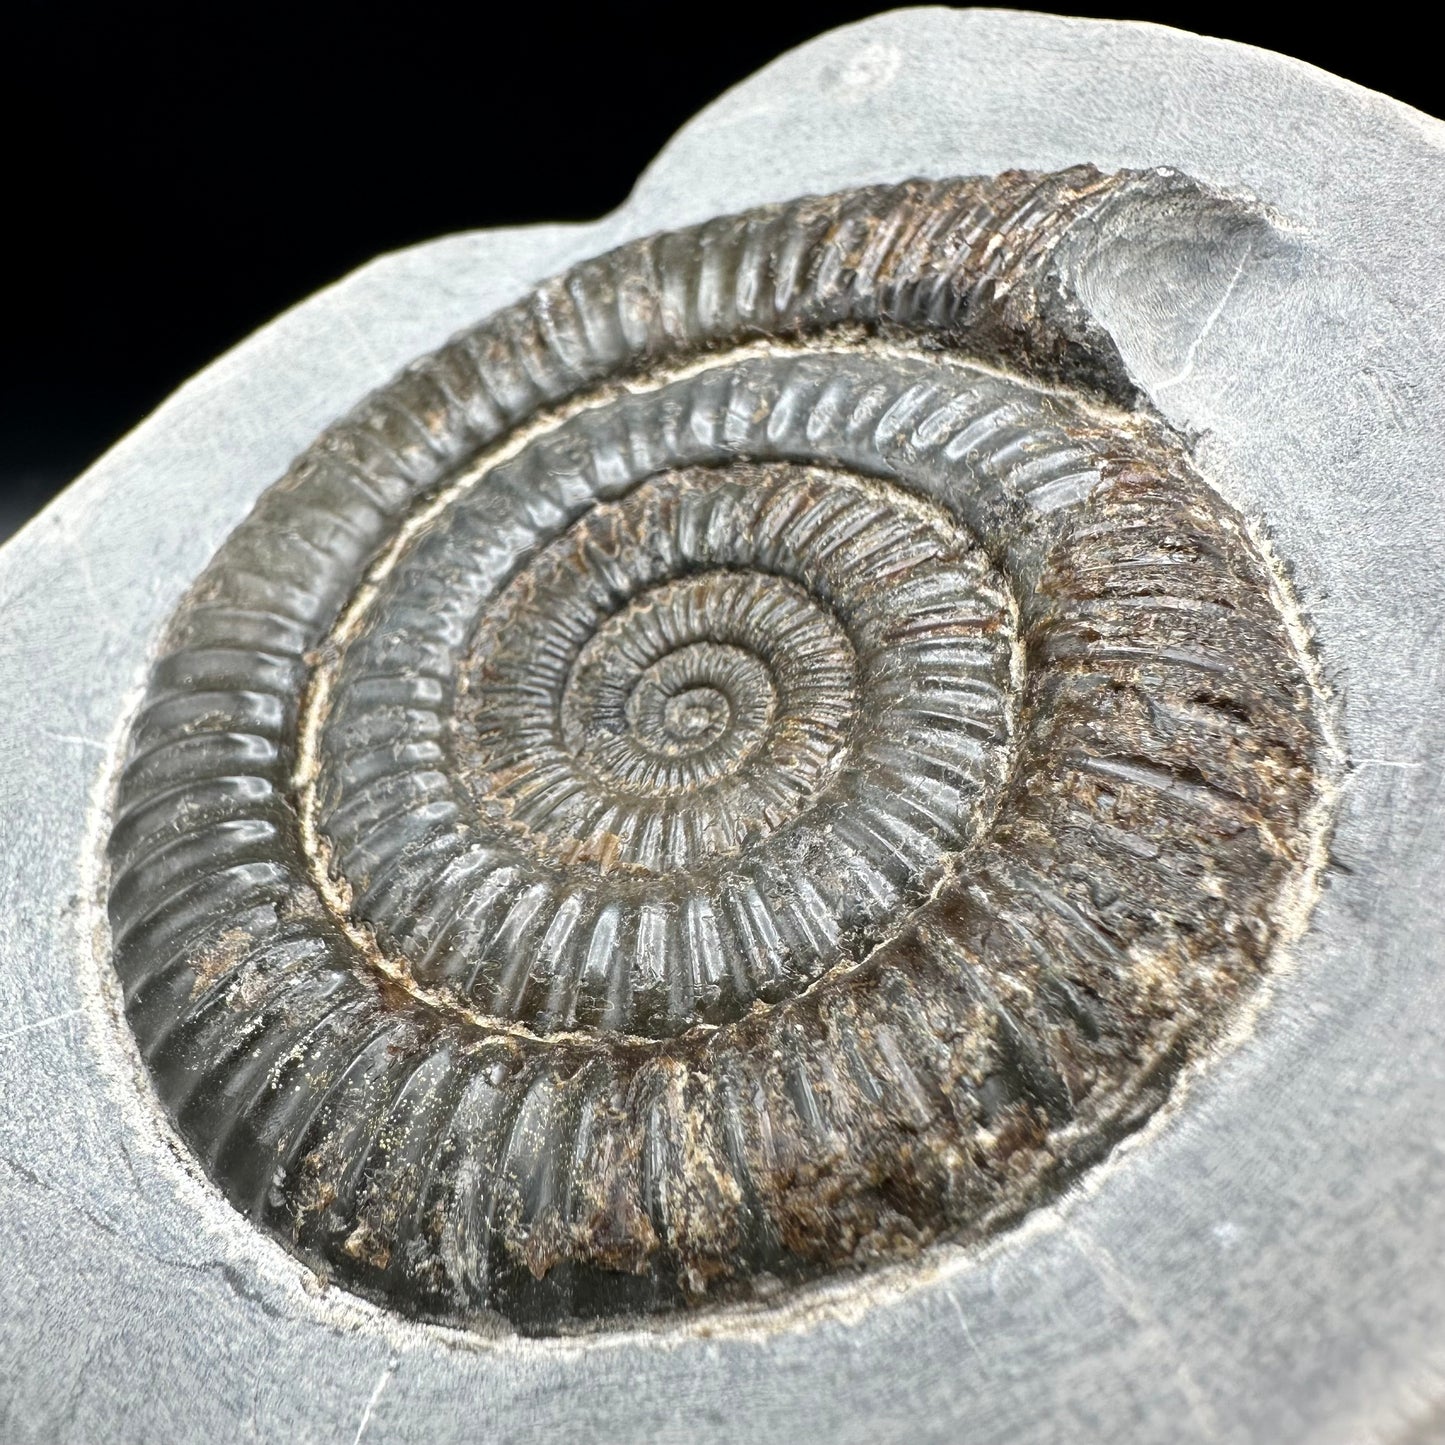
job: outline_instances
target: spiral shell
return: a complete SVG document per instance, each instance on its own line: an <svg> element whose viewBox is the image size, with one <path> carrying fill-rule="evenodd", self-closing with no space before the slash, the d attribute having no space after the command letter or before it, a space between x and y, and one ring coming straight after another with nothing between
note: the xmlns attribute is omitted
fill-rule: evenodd
<svg viewBox="0 0 1445 1445"><path fill-rule="evenodd" d="M225 543L174 618L131 734L109 845L113 950L127 1015L164 1106L233 1205L349 1286L417 1316L467 1322L498 1314L527 1330L752 1296L992 1230L1060 1187L1150 1114L1267 965L1318 833L1321 706L1281 582L1245 526L1133 392L1115 348L1075 297L1064 258L1123 204L1225 205L1179 175L1058 173L902 184L770 207L632 244L573 269L420 361L316 441Z"/></svg>

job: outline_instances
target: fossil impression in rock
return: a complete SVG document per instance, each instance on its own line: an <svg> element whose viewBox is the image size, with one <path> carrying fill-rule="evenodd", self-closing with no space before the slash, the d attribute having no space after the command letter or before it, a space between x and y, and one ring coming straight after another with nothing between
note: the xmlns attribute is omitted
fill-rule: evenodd
<svg viewBox="0 0 1445 1445"><path fill-rule="evenodd" d="M1247 209L1166 171L1108 176L1080 169L872 188L757 210L631 244L576 268L423 359L318 439L227 541L176 614L132 729L110 837L112 944L128 1017L162 1103L233 1205L346 1286L416 1316L467 1323L498 1315L527 1330L754 1298L994 1230L1055 1193L1157 1109L1181 1068L1221 1034L1302 912L1322 827L1323 709L1285 582L1239 514L1196 472L1185 444L1150 413L1070 280L1079 248L1128 247L1130 206L1262 226Z"/></svg>

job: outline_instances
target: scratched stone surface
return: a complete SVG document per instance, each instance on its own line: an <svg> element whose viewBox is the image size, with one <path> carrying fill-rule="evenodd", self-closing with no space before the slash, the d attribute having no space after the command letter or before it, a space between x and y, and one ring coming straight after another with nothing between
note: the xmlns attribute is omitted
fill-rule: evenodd
<svg viewBox="0 0 1445 1445"><path fill-rule="evenodd" d="M1442 505L1432 471L1440 446L1437 247L1445 210L1440 124L1289 60L1153 27L912 10L821 37L728 93L670 143L624 208L596 224L452 237L381 260L273 323L188 384L0 553L8 718L0 737L1 873L0 1432L8 1439L540 1439L881 1438L1281 1440L1429 1439L1442 1420L1441 1060L1439 751ZM718 408L695 373L659 373L568 418L494 469L560 474L547 445L597 452L608 426L692 414L692 441L653 480L564 520L560 544L629 562L621 605L579 624L551 753L517 754L518 701L546 690L544 637L577 613L576 572L544 538L518 587L480 588L474 645L456 655L457 815L525 853L524 892L559 868L591 869L633 958L645 962L652 893L711 879L716 861L803 831L834 783L855 694L886 686L866 608L829 553L782 565L787 531L719 523L715 553L663 558L637 543L689 509L736 519L743 492L791 516L820 498L951 576L948 652L976 680L982 747L949 762L979 798L939 800L897 888L911 908L938 901L933 872L976 845L980 820L1013 817L987 798L1042 711L989 649L1011 630L1045 663L1069 653L1084 598L1097 616L1100 535L1162 525L1177 562L1183 497L1199 565L1226 570L1235 612L1268 593L1248 650L1275 721L1217 692L1181 698L1145 658L1137 719L1112 702L1111 729L1151 729L1180 811L1165 832L1186 842L1209 778L1270 775L1254 837L1288 844L1301 798L1325 798L1333 830L1312 913L1231 885L1200 894L1199 927L1221 935L1201 1024L1165 1106L1064 1191L1024 1192L1025 1222L980 1240L968 1191L914 1192L904 1213L921 1236L858 1269L835 1238L808 1281L733 1305L703 1300L719 1278L775 1273L747 1233L674 1232L665 1203L633 1239L627 1267L652 1292L599 1332L559 1339L520 1338L509 1326L565 1323L595 1291L542 1300L522 1288L436 1311L390 1283L393 1218L359 1200L304 1239L255 1227L232 1208L239 1178L265 1211L269 1181L207 1150L147 1032L226 988L255 932L227 926L185 961L167 1007L146 1015L118 933L151 915L134 899L170 876L112 804L175 780L176 757L147 749L217 658L167 663L237 617L189 588L266 490L356 400L553 276L643 238L809 195L1083 166L1132 173L1106 223L1078 226L1055 275L1075 350L1010 349L998 327L956 363L852 333L824 351L720 356L739 416L765 426L780 398L917 383L908 367L982 364L974 395L1032 376L1035 392L1009 397L1099 448L1101 417L1155 460L1153 489L1131 471L1069 548L931 490L918 438L887 465L834 445L702 456ZM726 981L615 968L589 988L530 987L463 929L446 949L406 933L416 872L389 876L364 835L369 707L394 650L366 616L426 618L414 590L465 542L466 508L487 501L487 475L405 538L395 566L306 667L326 678L312 715L311 841L336 868L332 900L420 1001L436 990L470 1029L501 1019L515 1040L667 1050L699 1024L754 1039L809 1000L897 913L840 885L838 857L791 850L771 916L805 919L783 970L765 977L736 932ZM1028 1157L1081 1096L1077 1046L1054 1033L1063 998L1022 1021L975 995L978 1077L973 1123L1014 1110L1007 1158ZM561 761L592 781L569 812L514 805L516 769ZM819 666L801 670L756 629L760 589ZM855 786L841 836L874 837L886 805ZM554 1228L524 1266L596 1246L596 1238ZM708 829L656 833L701 783ZM593 795L604 786L646 795L627 829ZM763 1050L786 1063L822 1058L807 1030ZM1104 865L1142 833L1093 819ZM1214 1007L1220 979L1267 972L1230 1010ZM756 758L777 768L766 808L743 785ZM777 750L777 717L805 720L810 748ZM1159 778L1138 760L1110 775L1117 793ZM1200 714L1213 718L1214 754L1187 753ZM795 1253L818 1262L817 1233L801 1210ZM336 1181L313 1169L308 1201L331 1208ZM1017 820L988 887L1022 854ZM1202 875L1229 883L1228 858L1212 845ZM874 706L876 756L899 751ZM632 1268L659 1236L664 1265ZM1280 687L1302 699L1283 730ZM1214 203L1184 204L1176 175Z"/></svg>

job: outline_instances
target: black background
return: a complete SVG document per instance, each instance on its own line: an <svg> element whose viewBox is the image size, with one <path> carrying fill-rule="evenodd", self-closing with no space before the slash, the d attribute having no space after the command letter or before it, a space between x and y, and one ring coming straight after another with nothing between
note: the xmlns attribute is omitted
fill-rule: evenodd
<svg viewBox="0 0 1445 1445"><path fill-rule="evenodd" d="M791 45L882 8L880 4L596 6L583 10L518 0L462 5L229 3L66 5L57 0L11 0L5 85L10 256L7 312L0 355L0 538L10 531L195 370L277 312L379 252L450 231L535 220L592 218L614 207L670 134L710 99ZM1406 29L1398 9L1313 11L1307 21L1199 4L1103 10L1064 5L1059 12L1153 20L1284 51L1439 115L1445 108L1435 46Z"/></svg>

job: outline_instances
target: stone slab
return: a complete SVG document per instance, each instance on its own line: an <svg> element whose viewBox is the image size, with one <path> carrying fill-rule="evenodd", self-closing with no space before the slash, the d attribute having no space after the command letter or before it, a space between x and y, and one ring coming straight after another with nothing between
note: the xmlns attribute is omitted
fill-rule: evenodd
<svg viewBox="0 0 1445 1445"><path fill-rule="evenodd" d="M1445 124L1292 60L1155 27L985 11L899 10L824 36L781 58L707 108L666 147L623 207L597 223L457 235L382 258L280 317L187 384L0 551L0 818L0 1436L7 1440L748 1441L1416 1441L1445 1431L1445 905L1441 888L1445 493L1440 486ZM106 993L97 814L117 740L164 619L219 542L319 429L407 361L559 269L629 238L771 200L880 180L1066 166L1083 160L1107 169L1167 165L1264 201L1298 245L1251 256L1194 295L1138 288L1100 257L1085 278L1093 307L1156 406L1193 437L1203 470L1265 527L1294 578L1336 695L1349 759L1328 883L1310 929L1246 1038L1192 1082L1165 1116L1063 1200L983 1250L947 1252L761 1326L671 1327L586 1341L479 1341L397 1320L315 1281L235 1215L167 1137Z"/></svg>

